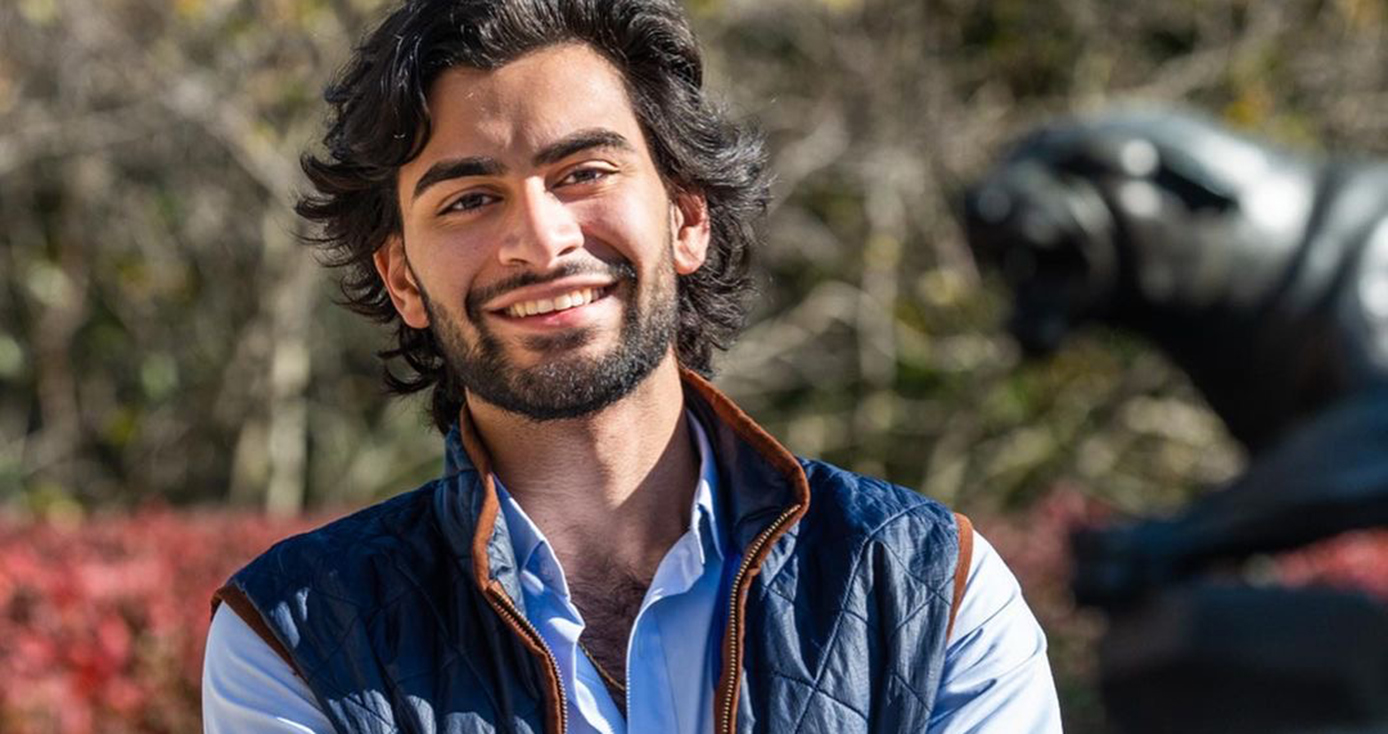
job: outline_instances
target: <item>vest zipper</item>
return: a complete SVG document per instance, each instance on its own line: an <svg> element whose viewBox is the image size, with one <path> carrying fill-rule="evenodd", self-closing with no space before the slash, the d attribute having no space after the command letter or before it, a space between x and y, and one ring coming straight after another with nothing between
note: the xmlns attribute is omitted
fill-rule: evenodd
<svg viewBox="0 0 1388 734"><path fill-rule="evenodd" d="M745 611L740 603L742 596L740 588L747 573L764 545L781 530L782 526L802 509L802 504L795 504L786 510L749 545L739 568L730 587L728 626L726 635L728 651L724 678L728 683L721 695L722 713L717 731L721 734L735 734L735 701L740 682L741 652L739 648L741 635L740 625L742 621L738 612Z"/></svg>
<svg viewBox="0 0 1388 734"><path fill-rule="evenodd" d="M491 589L487 597L493 601L492 607L499 613L508 618L525 631L545 652L545 660L558 685L559 734L564 734L567 730L567 698L562 677L559 672L556 658L540 633L516 607L508 595L498 589Z"/></svg>

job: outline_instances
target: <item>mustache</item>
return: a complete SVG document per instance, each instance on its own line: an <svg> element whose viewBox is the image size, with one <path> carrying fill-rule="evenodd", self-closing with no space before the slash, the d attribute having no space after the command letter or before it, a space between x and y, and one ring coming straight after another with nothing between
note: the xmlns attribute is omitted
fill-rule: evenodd
<svg viewBox="0 0 1388 734"><path fill-rule="evenodd" d="M478 318L481 312L481 305L510 291L525 287L552 282L563 278L581 275L598 275L610 278L617 282L637 279L635 269L628 261L615 262L591 261L568 263L545 273L524 272L472 291L467 295L464 306L469 318Z"/></svg>

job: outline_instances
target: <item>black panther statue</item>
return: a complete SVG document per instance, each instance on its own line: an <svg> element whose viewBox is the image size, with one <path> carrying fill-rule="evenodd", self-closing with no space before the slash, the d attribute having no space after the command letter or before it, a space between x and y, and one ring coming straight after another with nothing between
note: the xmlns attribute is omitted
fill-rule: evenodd
<svg viewBox="0 0 1388 734"><path fill-rule="evenodd" d="M1388 731L1388 609L1349 594L1254 589L1210 580L1209 570L1220 562L1290 548L1353 529L1388 525L1388 164L1316 158L1257 143L1199 117L1159 112L1117 114L1053 126L1029 134L966 199L969 240L980 260L1000 268L1016 297L1010 330L1028 352L1041 355L1056 348L1070 329L1088 320L1134 330L1153 340L1185 371L1253 458L1248 472L1173 518L1085 534L1076 539L1076 598L1109 609L1113 626L1104 648L1105 696L1116 717L1133 731L1322 731Z"/></svg>
<svg viewBox="0 0 1388 734"><path fill-rule="evenodd" d="M1054 348L1070 327L1089 319L1137 330L1153 339L1189 374L1238 439L1256 453L1335 398L1388 383L1388 165L1324 161L1259 145L1199 118L1161 113L1132 113L1042 129L1024 138L991 176L974 189L968 203L969 240L983 261L999 264L1017 294L1012 331L1027 350L1043 352Z"/></svg>

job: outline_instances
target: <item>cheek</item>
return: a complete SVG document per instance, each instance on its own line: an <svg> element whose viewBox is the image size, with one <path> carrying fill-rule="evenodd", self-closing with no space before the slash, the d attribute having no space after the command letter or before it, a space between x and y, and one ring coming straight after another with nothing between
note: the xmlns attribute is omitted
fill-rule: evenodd
<svg viewBox="0 0 1388 734"><path fill-rule="evenodd" d="M582 228L590 250L598 257L608 259L607 251L633 263L659 258L659 248L668 247L670 227L666 207L654 206L634 196L621 199L607 199L585 202L575 207L574 214Z"/></svg>
<svg viewBox="0 0 1388 734"><path fill-rule="evenodd" d="M457 240L413 241L407 246L415 275L426 292L435 310L444 309L451 313L459 313L469 291L477 281L482 264L477 255L477 249Z"/></svg>
<svg viewBox="0 0 1388 734"><path fill-rule="evenodd" d="M438 300L447 292L457 296L459 290L468 285L482 268L484 251L478 244L487 241L486 234L474 232L451 232L445 229L434 230L417 228L412 238L407 231L407 247L411 264L430 290L429 294Z"/></svg>

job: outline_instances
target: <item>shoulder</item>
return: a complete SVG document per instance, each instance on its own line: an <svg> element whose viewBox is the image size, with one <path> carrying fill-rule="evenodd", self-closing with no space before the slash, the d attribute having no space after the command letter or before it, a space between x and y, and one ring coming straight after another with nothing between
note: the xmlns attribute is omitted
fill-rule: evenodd
<svg viewBox="0 0 1388 734"><path fill-rule="evenodd" d="M794 573L801 583L840 574L847 580L882 572L923 593L939 595L948 600L961 568L963 541L970 539L967 530L962 537L955 515L942 504L905 487L837 467L824 462L801 459L811 491L808 511L787 539L793 556L815 569L809 578Z"/></svg>
<svg viewBox="0 0 1388 734"><path fill-rule="evenodd" d="M346 569L360 570L376 565L409 548L423 526L431 522L432 507L435 494L442 490L440 479L413 490L355 512L309 531L281 540L241 569L232 579L248 581L255 578L288 578L330 580Z"/></svg>
<svg viewBox="0 0 1388 734"><path fill-rule="evenodd" d="M830 523L840 531L847 531L880 539L889 538L903 531L913 533L913 544L945 542L949 545L957 545L958 528L954 514L942 504L910 489L876 478L860 474L817 460L800 459L811 490L810 511L806 519L818 523Z"/></svg>
<svg viewBox="0 0 1388 734"><path fill-rule="evenodd" d="M370 655L372 637L383 628L400 629L404 618L416 618L430 608L426 590L451 587L441 585L456 575L455 553L438 526L436 505L450 485L446 479L435 481L312 530L283 540L239 570L214 596L214 606L224 603L316 690L331 691L357 690L362 685L375 685L371 670L339 668L327 662L349 650L358 655Z"/></svg>
<svg viewBox="0 0 1388 734"><path fill-rule="evenodd" d="M437 528L435 505L439 494L447 489L446 480L436 480L421 487L353 513L318 528L282 540L236 572L214 596L214 603L229 602L242 617L257 616L276 629L279 638L292 648L299 632L311 618L347 621L366 606L378 607L382 599L397 598L397 590L418 586L452 569L452 554L439 552L446 544Z"/></svg>

